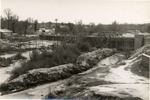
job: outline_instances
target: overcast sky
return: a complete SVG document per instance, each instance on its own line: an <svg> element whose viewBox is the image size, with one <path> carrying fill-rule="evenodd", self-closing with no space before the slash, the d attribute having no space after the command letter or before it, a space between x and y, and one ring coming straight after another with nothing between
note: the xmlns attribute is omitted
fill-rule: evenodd
<svg viewBox="0 0 150 100"><path fill-rule="evenodd" d="M120 23L150 23L150 0L144 1L139 1L135 0L129 1L112 1L93 0L1 0L1 13L3 17L4 15L3 11L6 7L11 9L13 13L17 14L20 18L18 19L22 20L27 19L25 18L30 17L39 21L37 22L46 22L50 21L54 22L55 18L58 18L58 22L72 22L74 23L80 20L85 24L90 24L88 23L93 22L96 24L100 23L105 24L109 24L113 22L115 20Z"/></svg>

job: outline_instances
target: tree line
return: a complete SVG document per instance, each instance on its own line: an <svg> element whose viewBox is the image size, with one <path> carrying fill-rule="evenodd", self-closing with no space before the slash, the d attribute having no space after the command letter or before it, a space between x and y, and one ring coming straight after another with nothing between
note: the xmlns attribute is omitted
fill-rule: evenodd
<svg viewBox="0 0 150 100"><path fill-rule="evenodd" d="M150 24L129 24L125 23L121 24L116 21L112 22L112 24L107 24L105 25L100 23L97 25L93 24L95 23L90 23L86 25L82 23L82 20L79 21L75 23L77 24L72 23L68 22L70 23L57 23L56 28L56 32L61 34L64 35L68 34L73 35L94 35L92 34L97 33L97 35L105 35L109 33L111 33L111 35L115 35L121 33L129 33L129 31L136 32L136 31L139 32L143 33L146 32L150 32ZM55 23L49 22L46 23L42 23L44 24L48 27L49 27L53 24ZM66 26L65 28L61 28L61 26Z"/></svg>
<svg viewBox="0 0 150 100"><path fill-rule="evenodd" d="M10 30L14 33L17 33L21 35L25 35L27 34L27 30L30 29L31 31L29 32L33 33L31 32L36 32L37 30L38 20L33 20L33 18L28 18L25 20L19 20L19 16L12 12L10 8L6 8L8 9L4 9L4 16L1 16L1 29L6 29Z"/></svg>
<svg viewBox="0 0 150 100"><path fill-rule="evenodd" d="M100 35L104 35L104 34L106 31L111 33L114 34L125 31L130 30L139 30L141 32L150 32L150 24L131 24L123 23L125 24L120 24L116 21L112 22L112 24L104 25L105 24L100 24L96 25L93 23L89 23L88 25L84 25L82 22L82 20L81 20L76 23L77 24L71 23L57 23L57 26L56 23L48 22L43 24L47 24L49 27L49 29L52 24L55 24L55 32L58 33L65 35L69 34L72 35L93 35L93 33L98 33ZM10 8L6 8L8 9L4 9L4 16L1 16L1 29L7 29L12 30L13 33L17 33L21 35L25 35L31 33L35 33L38 29L38 25L39 27L41 23L38 23L38 20L33 20L33 18L28 18L25 20L19 20L19 16L12 12ZM60 27L63 26L67 26L63 28Z"/></svg>

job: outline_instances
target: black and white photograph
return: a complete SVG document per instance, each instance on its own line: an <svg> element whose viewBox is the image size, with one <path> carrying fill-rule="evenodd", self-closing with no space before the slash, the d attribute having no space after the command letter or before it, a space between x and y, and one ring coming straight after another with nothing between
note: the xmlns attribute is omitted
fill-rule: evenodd
<svg viewBox="0 0 150 100"><path fill-rule="evenodd" d="M10 99L14 100L19 99L30 100L34 99L45 100L88 100L149 100L150 84L149 76L150 60L150 0L0 0L1 7L0 18L0 94L0 100L5 100Z"/></svg>

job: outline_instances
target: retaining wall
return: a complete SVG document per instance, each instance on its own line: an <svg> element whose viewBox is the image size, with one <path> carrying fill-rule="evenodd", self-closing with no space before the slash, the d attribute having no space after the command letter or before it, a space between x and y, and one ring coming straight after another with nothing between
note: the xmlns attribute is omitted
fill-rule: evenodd
<svg viewBox="0 0 150 100"><path fill-rule="evenodd" d="M142 57L142 65L145 67L149 68L150 66L150 56L146 54L143 54Z"/></svg>
<svg viewBox="0 0 150 100"><path fill-rule="evenodd" d="M144 35L135 35L134 40L134 50L136 50L140 48L144 45Z"/></svg>
<svg viewBox="0 0 150 100"><path fill-rule="evenodd" d="M150 44L150 35L146 35L144 38L144 45L149 44Z"/></svg>

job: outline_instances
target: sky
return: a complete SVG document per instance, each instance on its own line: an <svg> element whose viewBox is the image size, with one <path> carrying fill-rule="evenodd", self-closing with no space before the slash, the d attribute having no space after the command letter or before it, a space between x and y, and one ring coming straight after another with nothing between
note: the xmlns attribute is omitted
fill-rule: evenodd
<svg viewBox="0 0 150 100"><path fill-rule="evenodd" d="M59 23L60 22L69 22L76 23L80 20L82 20L83 24L88 24L92 22L96 24L110 24L114 21L116 21L119 23L133 23L137 24L144 23L150 23L150 0L145 1L141 0L132 0L128 1L118 0L120 1L112 0L1 0L1 15L4 16L3 10L7 8L10 8L12 12L18 15L19 16L19 20L24 20L30 17L39 21L37 22L50 22L48 21L54 22L57 17Z"/></svg>

